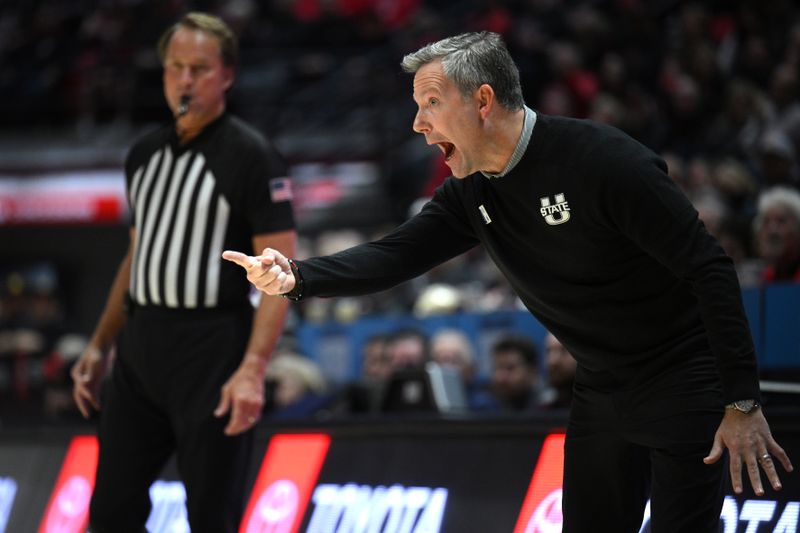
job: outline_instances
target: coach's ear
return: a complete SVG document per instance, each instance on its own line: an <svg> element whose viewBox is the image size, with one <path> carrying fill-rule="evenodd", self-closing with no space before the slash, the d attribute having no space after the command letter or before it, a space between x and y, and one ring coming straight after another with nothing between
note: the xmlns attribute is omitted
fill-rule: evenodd
<svg viewBox="0 0 800 533"><path fill-rule="evenodd" d="M477 104L480 118L485 121L487 117L492 110L495 104L496 95L492 87L488 84L483 84L474 92L474 97Z"/></svg>

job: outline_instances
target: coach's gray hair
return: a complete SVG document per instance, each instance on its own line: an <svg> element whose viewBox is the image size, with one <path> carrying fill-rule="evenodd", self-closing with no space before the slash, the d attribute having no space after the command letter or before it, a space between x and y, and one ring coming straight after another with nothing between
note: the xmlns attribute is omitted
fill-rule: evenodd
<svg viewBox="0 0 800 533"><path fill-rule="evenodd" d="M423 66L433 61L441 59L444 75L455 84L463 95L469 96L483 84L491 85L499 103L505 108L512 111L521 109L524 104L518 69L500 36L496 33L484 31L460 34L427 45L415 52L405 56L400 65L405 72L413 74Z"/></svg>
<svg viewBox="0 0 800 533"><path fill-rule="evenodd" d="M788 187L776 186L767 190L760 195L758 201L757 214L752 225L757 233L762 228L766 211L774 207L779 206L788 209L798 225L800 227L800 192Z"/></svg>

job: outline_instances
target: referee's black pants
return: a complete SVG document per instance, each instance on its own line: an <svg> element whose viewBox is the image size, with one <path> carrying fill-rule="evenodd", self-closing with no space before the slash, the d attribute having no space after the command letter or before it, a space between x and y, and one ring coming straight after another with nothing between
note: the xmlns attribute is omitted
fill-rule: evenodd
<svg viewBox="0 0 800 533"><path fill-rule="evenodd" d="M650 529L651 533L718 533L721 510L724 498L723 483L727 481L725 460L713 465L704 464L723 414L718 382L712 369L684 368L654 380L645 380L630 390L619 392L604 392L579 381L575 384L573 402L565 444L565 462L562 509L564 533L638 533L642 525L647 499L651 499Z"/></svg>
<svg viewBox="0 0 800 533"><path fill-rule="evenodd" d="M93 533L142 533L151 510L149 490L170 457L175 452L177 468L187 492L187 516L193 533L236 533L244 506L246 474L252 443L252 431L231 438L222 432L228 418L215 418L213 412L220 398L220 388L238 366L246 347L253 311L234 313L157 310L142 307L131 311L119 344L118 356L103 392L98 432L100 449L95 488L90 503L90 528Z"/></svg>

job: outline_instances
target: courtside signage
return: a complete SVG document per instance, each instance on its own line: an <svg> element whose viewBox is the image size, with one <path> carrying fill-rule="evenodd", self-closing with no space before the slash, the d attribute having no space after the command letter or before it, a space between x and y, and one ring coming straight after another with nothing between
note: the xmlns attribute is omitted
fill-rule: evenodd
<svg viewBox="0 0 800 533"><path fill-rule="evenodd" d="M515 528L513 533L561 533L563 520L562 507L563 452L565 435L561 434L551 434L546 439L536 467ZM740 502L733 496L729 495L725 497L721 514L722 533L797 533L800 522L800 502L796 501L783 502L763 499L745 499ZM650 503L648 500L640 533L650 533Z"/></svg>
<svg viewBox="0 0 800 533"><path fill-rule="evenodd" d="M152 504L152 509L146 523L147 531L153 533L174 533L190 531L186 509L186 494L184 484L179 481L171 481L157 480L151 486L149 492Z"/></svg>
<svg viewBox="0 0 800 533"><path fill-rule="evenodd" d="M39 528L38 533L81 533L86 530L90 498L94 487L95 475L98 457L98 442L94 436L79 436L73 438L66 454L62 467Z"/></svg>
<svg viewBox="0 0 800 533"><path fill-rule="evenodd" d="M9 518L14 503L18 485L15 479L11 477L0 477L0 533L5 533Z"/></svg>
<svg viewBox="0 0 800 533"><path fill-rule="evenodd" d="M529 486L517 523L514 529L514 533L556 533L561 531L563 518L561 504L565 434L551 434L546 438Z"/></svg>
<svg viewBox="0 0 800 533"><path fill-rule="evenodd" d="M484 521L480 527L475 526L483 517L475 513L475 501L464 497L474 479L469 477L448 477L451 465L464 458L457 454L441 456L452 448L439 447L432 460L443 463L444 471L426 473L433 463L408 465L404 454L386 462L373 462L367 470L352 462L379 452L375 446L356 447L361 455L354 455L349 445L331 449L332 439L328 434L275 434L269 442L238 533L469 533L494 530ZM79 436L71 440L37 533L83 533L87 527L89 505L97 465L98 447L95 436ZM563 527L562 486L565 435L557 433L546 436L539 455L527 464L536 463L515 522L513 518L514 508L503 511L507 523L501 529L515 533L560 533ZM790 477L784 488L784 499L776 500L726 495L721 514L721 533L800 533L800 503ZM163 533L189 530L185 506L186 492L181 482L158 480L149 488L153 507L147 523L148 532ZM12 509L20 504L20 480L9 475L0 477L0 533L5 533L14 521ZM639 533L650 533L650 505L648 501ZM521 495L528 477L519 476L520 487L513 491ZM336 466L337 473L322 468L327 462ZM485 500L490 507L492 495L487 493ZM520 446L519 453L526 453L527 446Z"/></svg>
<svg viewBox="0 0 800 533"><path fill-rule="evenodd" d="M278 434L271 439L247 506L239 533L296 533L302 521L309 500L330 445L330 437L325 434Z"/></svg>
<svg viewBox="0 0 800 533"><path fill-rule="evenodd" d="M86 531L88 520L89 503L94 484L99 448L96 436L80 436L72 439L38 533L82 533ZM185 502L186 496L183 484L179 481L171 481L157 480L149 489L152 507L146 526L147 530L154 533L189 531ZM0 533L4 533L4 509L8 503L9 510L16 490L16 484L7 482L7 478L0 478Z"/></svg>
<svg viewBox="0 0 800 533"><path fill-rule="evenodd" d="M382 485L375 487L353 483L341 484L321 484L316 487L312 498L314 509L305 533L439 533L448 495L447 489L418 486L406 487L398 484L387 487Z"/></svg>

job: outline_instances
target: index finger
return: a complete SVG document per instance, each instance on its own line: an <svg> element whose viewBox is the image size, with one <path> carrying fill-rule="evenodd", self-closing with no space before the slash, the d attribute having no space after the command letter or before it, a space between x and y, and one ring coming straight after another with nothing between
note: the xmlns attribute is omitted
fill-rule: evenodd
<svg viewBox="0 0 800 533"><path fill-rule="evenodd" d="M248 255L240 252L229 250L223 251L222 257L227 260L235 263L244 268L248 270L254 266L259 263L255 259Z"/></svg>

